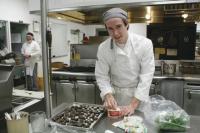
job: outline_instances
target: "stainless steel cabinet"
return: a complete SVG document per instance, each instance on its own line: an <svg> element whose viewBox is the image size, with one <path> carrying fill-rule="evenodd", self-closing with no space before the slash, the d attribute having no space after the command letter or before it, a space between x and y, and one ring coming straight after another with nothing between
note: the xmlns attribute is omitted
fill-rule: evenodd
<svg viewBox="0 0 200 133"><path fill-rule="evenodd" d="M174 102L181 107L183 107L183 91L184 81L182 80L175 80L167 79L165 80L161 80L160 83L159 88L160 86L160 95L164 96L166 98L164 99L170 100Z"/></svg>
<svg viewBox="0 0 200 133"><path fill-rule="evenodd" d="M100 91L98 86L95 82L95 87L96 85L95 90L95 103L98 104L102 104L103 103L101 98L100 95Z"/></svg>
<svg viewBox="0 0 200 133"><path fill-rule="evenodd" d="M76 84L76 100L77 102L88 103L95 103L95 84L91 82L90 84L90 82L82 81L77 81Z"/></svg>
<svg viewBox="0 0 200 133"><path fill-rule="evenodd" d="M160 81L158 80L153 80L150 87L149 93L150 97L151 95L160 94L160 87L159 89Z"/></svg>
<svg viewBox="0 0 200 133"><path fill-rule="evenodd" d="M73 102L89 103L94 104L102 104L102 101L100 95L100 91L97 85L93 80L93 82L81 81L80 80L71 82L68 80L62 80L56 81L52 82L52 86L53 100L53 107L55 107L59 105L64 102L72 103Z"/></svg>
<svg viewBox="0 0 200 133"><path fill-rule="evenodd" d="M56 92L55 96L56 94L56 106L57 106L62 103L65 102L70 103L75 101L75 92L74 83L69 81L60 81L56 83L56 89L55 94Z"/></svg>
<svg viewBox="0 0 200 133"><path fill-rule="evenodd" d="M184 108L187 113L191 115L200 115L200 102L199 104L200 98L200 83L190 82L185 82L184 89Z"/></svg>

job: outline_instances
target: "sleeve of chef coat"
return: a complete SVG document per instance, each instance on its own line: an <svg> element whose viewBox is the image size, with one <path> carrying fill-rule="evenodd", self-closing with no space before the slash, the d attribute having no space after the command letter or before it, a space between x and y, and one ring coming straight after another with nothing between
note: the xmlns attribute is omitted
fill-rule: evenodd
<svg viewBox="0 0 200 133"><path fill-rule="evenodd" d="M21 50L21 52L24 56L25 52L25 44L23 44Z"/></svg>
<svg viewBox="0 0 200 133"><path fill-rule="evenodd" d="M153 77L155 69L155 64L153 50L153 46L151 40L143 41L143 43L145 43L141 56L141 65L140 63L141 69L139 77L139 83L135 92L135 97L141 101L146 102L149 100L149 93L150 87Z"/></svg>
<svg viewBox="0 0 200 133"><path fill-rule="evenodd" d="M41 49L39 45L36 41L32 42L34 43L34 48L31 54L31 57L37 57L41 56Z"/></svg>
<svg viewBox="0 0 200 133"><path fill-rule="evenodd" d="M104 96L108 93L114 93L114 89L111 87L109 71L110 67L109 64L109 60L107 56L109 56L106 54L108 54L104 48L100 45L98 49L97 55L97 59L95 69L95 74L97 83L101 92L100 97L101 95L102 100L104 100Z"/></svg>

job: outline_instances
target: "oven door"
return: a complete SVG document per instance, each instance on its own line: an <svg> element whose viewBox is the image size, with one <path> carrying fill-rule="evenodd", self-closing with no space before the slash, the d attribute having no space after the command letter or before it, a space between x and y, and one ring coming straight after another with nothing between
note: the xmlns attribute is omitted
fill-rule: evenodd
<svg viewBox="0 0 200 133"><path fill-rule="evenodd" d="M186 112L190 115L200 115L200 103L199 105L200 97L200 88L198 89L197 89L188 88L184 90L184 108Z"/></svg>

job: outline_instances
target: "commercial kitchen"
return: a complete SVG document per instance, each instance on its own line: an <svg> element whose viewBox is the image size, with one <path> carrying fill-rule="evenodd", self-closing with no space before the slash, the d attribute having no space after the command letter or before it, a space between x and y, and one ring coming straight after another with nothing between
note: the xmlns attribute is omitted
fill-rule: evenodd
<svg viewBox="0 0 200 133"><path fill-rule="evenodd" d="M94 133L121 133L125 132L140 133L170 133L174 132L199 133L200 129L200 39L200 0L126 0L122 1L114 0L75 0L71 1L47 0L1 0L0 3L0 133L30 133L34 132L55 133L77 133L81 132ZM131 116L121 116L111 117L112 114L103 106L104 102L100 96L100 90L95 77L95 66L97 58L98 45L110 37L102 19L102 14L110 8L120 8L126 11L128 14L129 31L140 35L146 37L152 41L155 63L155 70L151 84L149 94L149 103L144 112L138 110ZM37 91L32 91L27 88L29 84L27 70L21 50L23 45L26 41L27 32L33 33L34 39L40 46L42 55L40 59L37 63ZM163 114L168 115L173 114L174 121L184 125L179 125L170 121L159 121ZM36 122L35 130L33 127ZM115 110L114 113L120 113ZM134 130L128 131L129 128ZM131 121L128 126L129 119Z"/></svg>

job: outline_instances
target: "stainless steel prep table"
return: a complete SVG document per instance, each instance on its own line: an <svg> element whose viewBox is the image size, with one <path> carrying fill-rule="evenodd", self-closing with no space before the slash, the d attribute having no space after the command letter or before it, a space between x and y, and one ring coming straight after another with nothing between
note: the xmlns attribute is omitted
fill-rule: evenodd
<svg viewBox="0 0 200 133"><path fill-rule="evenodd" d="M52 74L55 75L61 75L65 76L63 75L70 76L89 76L93 77L96 75L92 72L73 72L59 71L52 71Z"/></svg>
<svg viewBox="0 0 200 133"><path fill-rule="evenodd" d="M114 132L115 133L124 133L124 131L120 129L113 126L112 125L113 123L118 121L122 119L112 119L106 117L106 116L100 120L94 127L94 130L91 132L89 133L104 133L106 129L107 130L110 130ZM199 133L200 129L199 122L200 124L200 116L191 116L190 125L192 127L185 132L178 132L181 133ZM145 126L147 127L148 131L148 133L176 133L174 132L161 132L160 130L160 132L155 128L153 127L144 119ZM140 116L144 118L143 115L142 113L138 112L136 112L136 115ZM51 129L50 127L46 129L47 130L43 132L45 133L49 133L51 130ZM59 130L59 132L57 133L67 133L70 131L66 132L68 131ZM82 133L79 131L74 131L77 133Z"/></svg>
<svg viewBox="0 0 200 133"><path fill-rule="evenodd" d="M103 132L107 129L113 131L115 133L124 133L124 131L120 129L113 126L112 127L112 123L119 121L121 119L110 119L106 117L104 117L96 126L94 130L95 130L96 133L105 133ZM200 116L191 116L191 119L190 124L191 128L185 132L182 133L199 133L200 129L200 125L199 127L200 121ZM163 132L159 131L155 128L150 125L145 119L144 121L145 125L147 128L148 133L165 133ZM143 116L142 113L138 112L136 112L136 115ZM174 133L172 132L164 132L167 133ZM181 133L183 132L178 132Z"/></svg>
<svg viewBox="0 0 200 133"><path fill-rule="evenodd" d="M200 81L200 75L196 74L183 74L169 75L165 75L155 74L153 79L157 80L168 79L174 79L189 80L196 81ZM70 76L84 76L93 77L96 75L92 72L74 72L58 71L52 71L52 74L55 75Z"/></svg>

